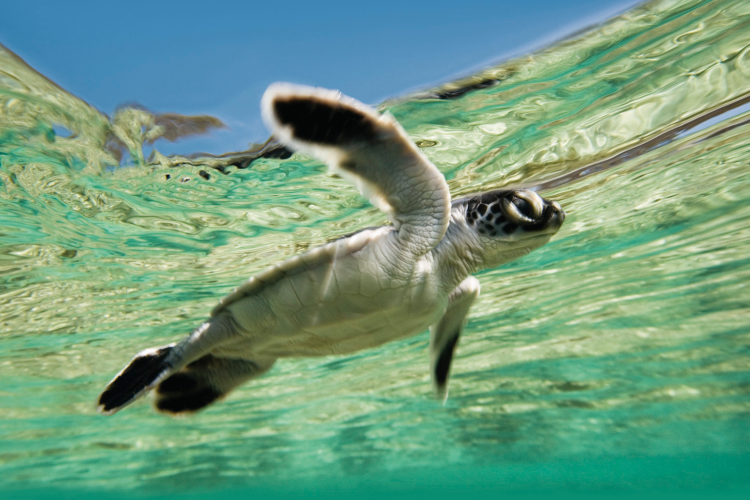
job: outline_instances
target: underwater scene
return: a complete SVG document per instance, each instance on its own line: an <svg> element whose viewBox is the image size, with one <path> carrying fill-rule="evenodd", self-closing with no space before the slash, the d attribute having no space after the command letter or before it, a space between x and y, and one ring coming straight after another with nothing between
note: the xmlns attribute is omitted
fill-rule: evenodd
<svg viewBox="0 0 750 500"><path fill-rule="evenodd" d="M354 231L387 223L387 217L317 159L270 142L228 154L161 155L158 142L204 133L223 125L216 117L153 113L137 106L121 107L109 117L57 85L0 45L0 490L22 497L139 497L276 495L374 497L409 494L445 498L468 493L495 498L502 492L681 492L681 498L702 498L709 493L746 499L750 488L750 1L659 0L640 5L606 22L533 54L508 60L461 79L379 103L378 111L392 113L421 151L446 176L453 198L494 189L526 187L562 204L568 219L548 244L511 264L476 274L482 286L453 359L449 397L445 404L433 396L429 368L429 332L350 355L280 360L267 374L239 387L225 399L192 416L175 418L156 412L145 397L111 418L97 414L97 398L108 382L140 350L178 341L201 323L222 297L264 268Z"/></svg>

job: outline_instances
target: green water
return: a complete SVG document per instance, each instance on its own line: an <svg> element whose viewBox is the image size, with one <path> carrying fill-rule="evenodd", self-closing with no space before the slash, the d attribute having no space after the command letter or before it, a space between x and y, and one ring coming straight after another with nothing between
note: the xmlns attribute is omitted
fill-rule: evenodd
<svg viewBox="0 0 750 500"><path fill-rule="evenodd" d="M709 491L739 498L750 488L750 173L750 112L743 112L750 97L750 2L655 1L533 55L506 62L461 81L383 104L448 178L454 195L514 185L541 185L545 197L558 200L569 214L561 231L547 246L508 266L478 275L483 288L454 361L450 397L445 408L430 396L426 334L351 356L281 361L267 375L240 388L226 400L193 417L176 419L156 414L144 400L109 419L96 414L94 401L105 384L139 350L177 340L202 321L221 296L267 265L354 230L386 221L348 183L327 174L323 165L301 154L283 160L244 154L248 168L237 168L237 155L221 158L144 155L142 144L173 133L163 118L127 107L109 118L48 80L0 46L0 489L54 497L88 490L128 495L225 494L239 498L288 492L368 497L400 491L431 492L430 498L471 490L475 496L497 498L497 491L680 492L680 498L697 498ZM489 79L496 83L449 100L434 95ZM170 117L200 130L216 124L209 119Z"/></svg>

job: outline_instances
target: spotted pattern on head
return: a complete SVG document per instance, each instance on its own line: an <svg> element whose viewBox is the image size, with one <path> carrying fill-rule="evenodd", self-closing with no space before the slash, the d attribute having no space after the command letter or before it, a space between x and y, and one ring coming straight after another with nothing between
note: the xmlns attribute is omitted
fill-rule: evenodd
<svg viewBox="0 0 750 500"><path fill-rule="evenodd" d="M489 192L469 199L467 205L466 220L479 234L488 237L496 237L509 236L521 228L526 231L542 229L546 224L543 216L545 201L534 193L522 190L503 190Z"/></svg>
<svg viewBox="0 0 750 500"><path fill-rule="evenodd" d="M475 228L480 235L494 237L510 234L517 228L517 225L509 223L503 214L501 202L503 196L499 193L492 192L471 199L468 204L466 217L467 223Z"/></svg>

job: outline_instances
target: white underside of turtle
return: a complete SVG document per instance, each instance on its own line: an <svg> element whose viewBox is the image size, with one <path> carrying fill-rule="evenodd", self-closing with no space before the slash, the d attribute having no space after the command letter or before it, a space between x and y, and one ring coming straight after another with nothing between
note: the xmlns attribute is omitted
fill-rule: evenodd
<svg viewBox="0 0 750 500"><path fill-rule="evenodd" d="M395 120L335 91L287 84L273 84L262 99L263 118L277 140L292 149L309 153L328 163L333 171L352 181L366 197L389 215L393 225L365 230L314 249L261 272L221 300L206 322L179 343L140 352L109 384L99 397L99 411L110 416L155 387L157 410L175 414L194 412L227 395L233 388L268 371L278 358L319 356L350 353L431 330L430 365L433 386L438 397L445 399L452 357L472 303L479 293L479 281L470 274L482 269L496 267L517 258L544 244L562 225L565 215L559 205L525 189L493 191L453 201L442 173L424 157Z"/></svg>

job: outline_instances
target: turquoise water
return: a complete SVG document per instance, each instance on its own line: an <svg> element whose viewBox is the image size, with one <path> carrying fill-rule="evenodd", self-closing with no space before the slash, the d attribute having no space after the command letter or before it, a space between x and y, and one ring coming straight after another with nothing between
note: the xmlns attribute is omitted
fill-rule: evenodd
<svg viewBox="0 0 750 500"><path fill-rule="evenodd" d="M450 398L445 408L430 396L426 334L351 356L280 361L269 374L240 388L223 402L187 419L160 416L144 401L109 419L95 414L95 399L108 380L139 350L177 340L202 321L221 297L265 266L341 235L386 221L349 185L306 156L274 157L266 149L218 157L166 157L142 145L218 125L208 117L155 116L141 109L123 108L109 118L57 86L0 47L0 468L0 488L25 496L65 496L87 491L126 496L328 494L362 497L409 492L441 497L468 491L477 496L530 492L666 492L688 498L718 491L738 498L750 488L750 293L750 139L750 4L743 1L660 1L643 5L581 35L450 84L383 103L448 179L454 196L506 186L540 186L545 197L560 201L569 216L549 245L507 266L479 274L482 290L454 361Z"/></svg>

